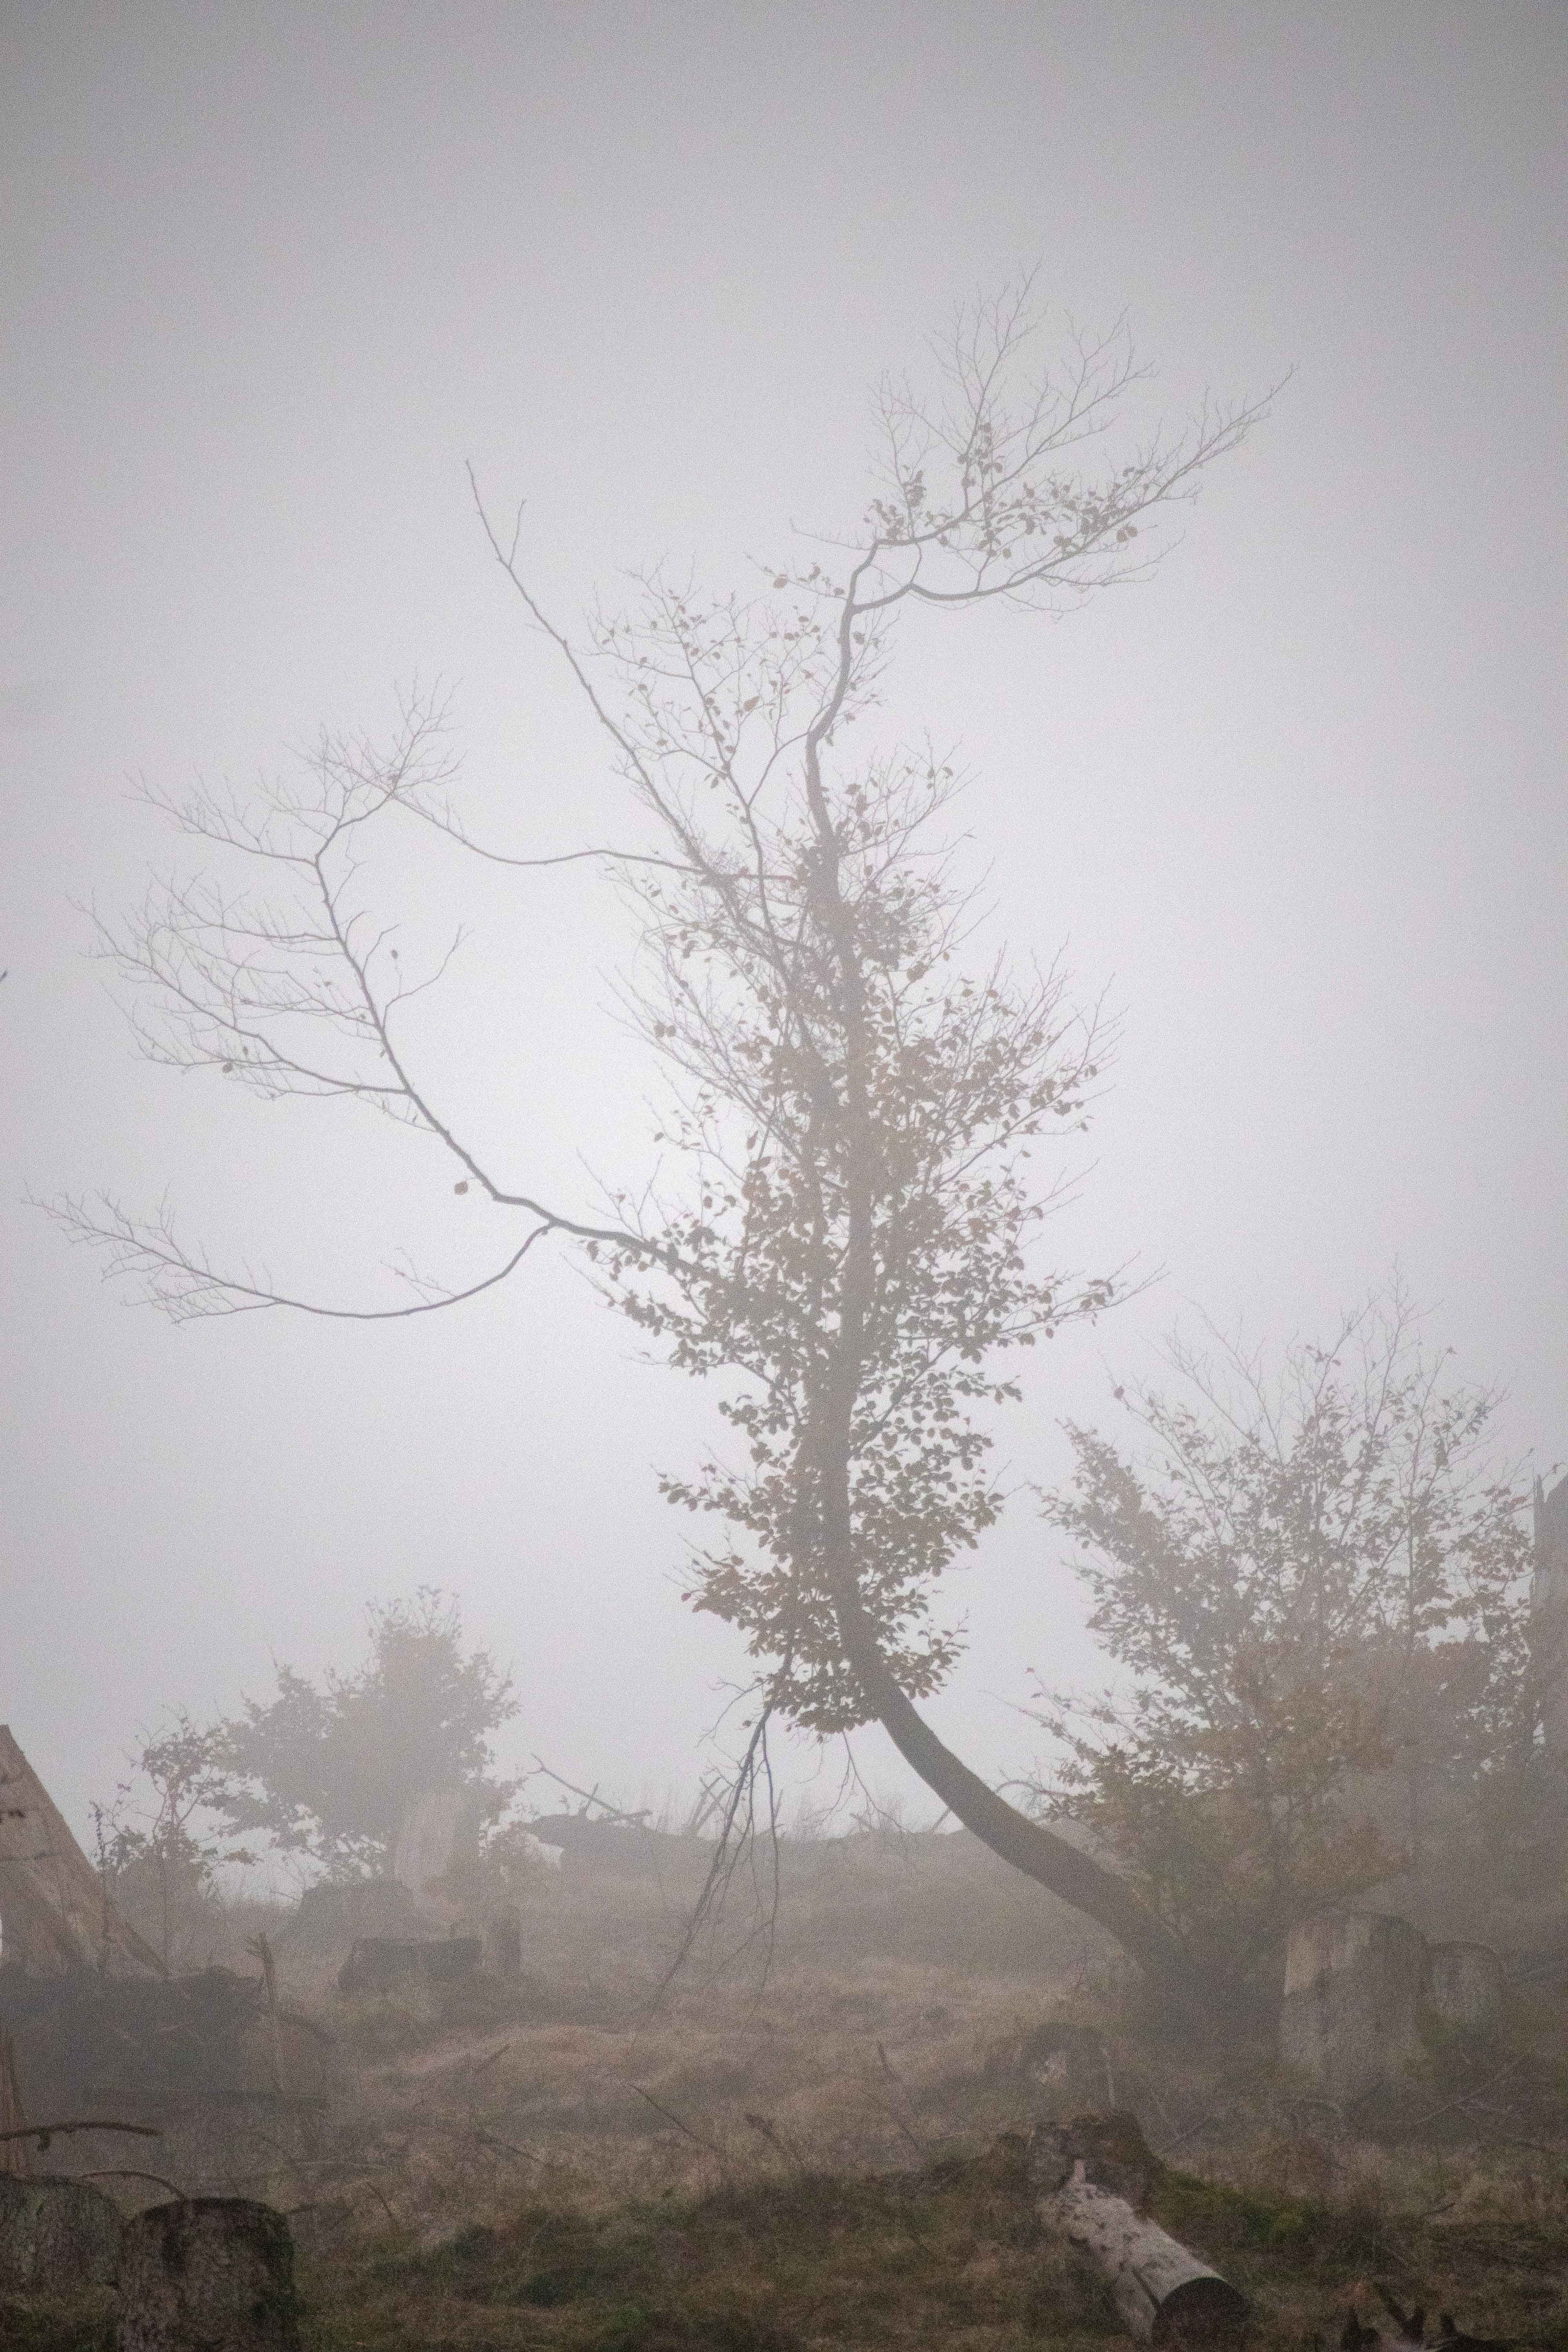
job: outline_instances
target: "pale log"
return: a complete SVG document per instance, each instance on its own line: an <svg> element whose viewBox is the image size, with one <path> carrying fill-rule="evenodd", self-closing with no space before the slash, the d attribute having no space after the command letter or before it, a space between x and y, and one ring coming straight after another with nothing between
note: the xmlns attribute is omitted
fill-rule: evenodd
<svg viewBox="0 0 1568 2352"><path fill-rule="evenodd" d="M1121 2197L1086 2179L1080 2159L1068 2180L1039 2202L1041 2220L1059 2230L1107 2275L1127 2331L1136 2339L1163 2347L1233 2344L1243 2335L1249 2307L1240 2292Z"/></svg>

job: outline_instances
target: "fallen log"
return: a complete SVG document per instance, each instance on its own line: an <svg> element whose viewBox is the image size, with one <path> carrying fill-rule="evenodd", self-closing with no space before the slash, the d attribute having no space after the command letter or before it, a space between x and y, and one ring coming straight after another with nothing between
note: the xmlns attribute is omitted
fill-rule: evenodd
<svg viewBox="0 0 1568 2352"><path fill-rule="evenodd" d="M1030 2149L1030 2179L1046 2192L1037 2202L1040 2218L1086 2254L1107 2277L1123 2323L1133 2338L1158 2347L1221 2347L1237 2344L1247 2327L1250 2305L1239 2291L1141 2210L1121 2189L1131 2187L1142 2201L1147 2187L1125 2152L1108 2164L1097 2159L1097 2147L1133 2140L1142 2148L1142 2136L1131 2117L1080 2118L1075 2125L1036 2132ZM1092 2177L1096 2170L1110 2174L1113 2186Z"/></svg>

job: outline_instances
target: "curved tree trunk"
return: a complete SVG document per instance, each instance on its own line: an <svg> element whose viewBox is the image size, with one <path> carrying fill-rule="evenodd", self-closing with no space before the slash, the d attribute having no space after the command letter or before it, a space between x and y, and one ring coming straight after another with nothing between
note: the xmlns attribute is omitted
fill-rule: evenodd
<svg viewBox="0 0 1568 2352"><path fill-rule="evenodd" d="M925 1722L889 1669L856 1595L840 1591L837 1612L845 1648L879 1721L908 1764L958 1820L998 1857L1101 1926L1172 2003L1188 2016L1206 2021L1214 2017L1218 1989L1171 1929L1114 1874L1007 1801L952 1752Z"/></svg>
<svg viewBox="0 0 1568 2352"><path fill-rule="evenodd" d="M851 1479L854 1413L864 1371L866 1339L874 1286L873 1209L881 1150L866 1087L866 1006L861 946L840 887L841 845L820 780L820 749L837 719L851 673L856 585L875 555L874 548L858 567L842 602L838 683L806 735L803 749L806 794L820 847L818 913L839 965L836 998L845 1045L843 1097L826 1089L847 1139L846 1244L838 1283L837 1326L826 1376L803 1441L802 1456L816 1473L816 1538L828 1571L841 1643L872 1709L905 1759L944 1805L996 1855L1103 1927L1174 2006L1194 2020L1213 2020L1216 1989L1176 1936L1114 1874L1007 1802L949 1750L924 1722L888 1665L856 1580Z"/></svg>

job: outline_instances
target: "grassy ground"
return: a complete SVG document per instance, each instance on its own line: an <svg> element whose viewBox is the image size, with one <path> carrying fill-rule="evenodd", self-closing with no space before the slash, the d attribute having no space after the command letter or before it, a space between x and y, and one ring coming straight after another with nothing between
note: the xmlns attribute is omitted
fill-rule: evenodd
<svg viewBox="0 0 1568 2352"><path fill-rule="evenodd" d="M1028 2352L1036 2346L1125 2347L1126 2341L1103 2280L1040 2222L1025 2177L1021 2142L1009 2137L982 2155L885 2172L823 2172L785 2166L625 2198L542 2196L427 2242L406 2225L364 2234L303 2256L299 2270L308 2352L791 2352L809 2347L906 2347L914 2352ZM1454 2311L1471 2332L1546 2348L1568 2344L1568 2207L1561 2189L1501 2172L1479 2176L1468 2161L1455 2165L1440 2210L1398 2203L1370 2183L1352 2200L1286 2197L1172 2169L1160 2179L1152 2205L1158 2219L1217 2265L1253 2299L1258 2352L1295 2352L1336 2339L1346 2310L1381 2316L1369 2283L1381 2280L1402 2304ZM0 2339L18 2352L102 2352L109 2299L89 2296L69 2306L0 2305Z"/></svg>
<svg viewBox="0 0 1568 2352"><path fill-rule="evenodd" d="M1378 2318L1373 2282L1477 2334L1568 2351L1568 2020L1560 1994L1514 2012L1510 2046L1480 2069L1438 2081L1420 2126L1369 2130L1292 2099L1258 2050L1202 2054L1142 2033L1078 1923L955 1841L889 1843L802 1864L765 1978L753 1919L738 1913L660 2000L654 1998L692 1893L679 1856L641 1879L573 1873L541 1903L525 1975L351 2000L335 1991L336 1951L294 1948L275 1919L286 1999L310 2021L284 2036L282 2087L170 2121L154 2156L61 2142L76 2170L143 2161L187 2192L259 2195L291 2213L309 2351L788 2352L817 2346L989 2348L1123 2343L1105 2284L1041 2223L1023 2166L1024 2136L1042 2097L1019 2065L1027 2035L1052 2016L1098 2021L1109 2049L1106 2099L1133 2111L1167 2159L1154 2190L1155 2215L1253 2297L1260 2352L1336 2344L1347 2308ZM5 2352L101 2352L109 2301L89 2296L70 2305L0 2305ZM106 2181L128 2210L168 2193L155 2182Z"/></svg>
<svg viewBox="0 0 1568 2352"><path fill-rule="evenodd" d="M656 2347L779 2352L799 2346L1023 2347L1125 2342L1104 2282L1072 2249L1040 2225L1015 2141L984 2155L888 2175L795 2172L592 2210L527 2204L500 2228L472 2228L426 2252L366 2251L353 2276L317 2283L313 2341L322 2349L560 2347L565 2352L656 2352ZM1370 2305L1368 2277L1387 2280L1400 2301L1457 2310L1472 2330L1548 2347L1568 2341L1568 2215L1562 2207L1521 2218L1507 2183L1495 2210L1481 2198L1463 2220L1268 2196L1173 2171L1155 2189L1154 2213L1253 2297L1259 2346L1300 2347L1337 2330L1347 2307Z"/></svg>

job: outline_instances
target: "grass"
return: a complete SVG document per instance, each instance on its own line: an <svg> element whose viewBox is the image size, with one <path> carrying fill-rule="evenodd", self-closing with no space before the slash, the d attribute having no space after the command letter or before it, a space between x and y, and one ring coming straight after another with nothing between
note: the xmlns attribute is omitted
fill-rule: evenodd
<svg viewBox="0 0 1568 2352"><path fill-rule="evenodd" d="M47 2299L0 2294L0 2343L6 2352L112 2352L114 2327L113 2296L110 2289L90 2289L78 2295Z"/></svg>
<svg viewBox="0 0 1568 2352"><path fill-rule="evenodd" d="M895 2173L793 2173L725 2183L701 2193L625 2200L601 2206L527 2203L500 2224L471 2227L422 2249L388 2241L304 2267L310 2352L794 2352L805 2347L900 2347L900 2352L1025 2352L1046 2342L1065 2351L1125 2343L1106 2284L1071 2248L1041 2225L1025 2178L1022 2141L1010 2136L986 2153ZM1466 2213L1397 2210L1367 2192L1342 2203L1277 2195L1180 2171L1165 2171L1153 2192L1153 2214L1252 2297L1258 2352L1293 2352L1335 2339L1348 2307L1378 2316L1369 2283L1380 2279L1400 2302L1454 2311L1468 2330L1553 2351L1568 2343L1568 2199L1520 2199L1517 2182L1471 2180Z"/></svg>
<svg viewBox="0 0 1568 2352"><path fill-rule="evenodd" d="M332 2262L308 2267L305 2283L318 2352L523 2347L588 2352L791 2352L804 2346L994 2347L1100 2340L1115 2332L1115 2316L1101 2284L1067 2250L1043 2250L1016 2141L985 2157L899 2173L779 2173L724 2183L701 2192L629 2200L600 2209L528 2203L500 2226L470 2228L426 2250L367 2249L349 2280Z"/></svg>
<svg viewBox="0 0 1568 2352"><path fill-rule="evenodd" d="M1348 2305L1377 2320L1373 2281L1478 2335L1568 2352L1568 2000L1555 1992L1514 2004L1506 2047L1470 2068L1436 2052L1430 2120L1402 2140L1295 2102L1261 2050L1209 2054L1161 2042L1118 1995L1076 1920L956 1840L890 1841L850 1857L805 1855L767 1979L708 1950L658 2006L649 2004L693 1891L683 1884L568 1874L531 1924L525 1976L345 2000L334 1988L340 1953L278 1946L286 1997L320 2028L283 2052L291 2105L266 2095L170 2121L154 2165L192 2192L257 2195L291 2212L310 2352L1025 2352L1124 2346L1106 2284L1039 2222L1022 2167L1022 2136L1037 2101L1018 2062L1033 2029L1056 2017L1099 2024L1108 2045L1115 2097L1172 2156L1153 2191L1155 2216L1253 2298L1258 2352L1336 2345ZM57 2306L0 2305L4 2352L104 2352L109 2305L102 2295ZM82 2141L68 2156L83 2168L125 2162ZM161 2194L121 2184L127 2210Z"/></svg>
<svg viewBox="0 0 1568 2352"><path fill-rule="evenodd" d="M1126 2344L1105 2283L1069 2246L1041 2226L1026 2179L1022 2140L1010 2134L984 2152L895 2171L756 2170L700 2188L603 2199L540 2199L428 2241L409 2225L347 2236L300 2259L307 2352L805 2352L842 2346L875 2352L1111 2352ZM1568 2198L1563 2179L1484 2172L1451 2158L1447 2175L1405 2184L1442 2206L1398 2205L1371 2175L1338 2200L1318 2200L1173 2169L1159 2176L1152 2210L1163 2225L1209 2259L1254 2300L1257 2352L1297 2352L1336 2340L1347 2307L1379 2315L1369 2283L1382 2280L1400 2302L1454 2311L1468 2330L1552 2352L1568 2345ZM0 2338L8 2352L105 2352L110 2304L102 2293L63 2304L0 2303Z"/></svg>

